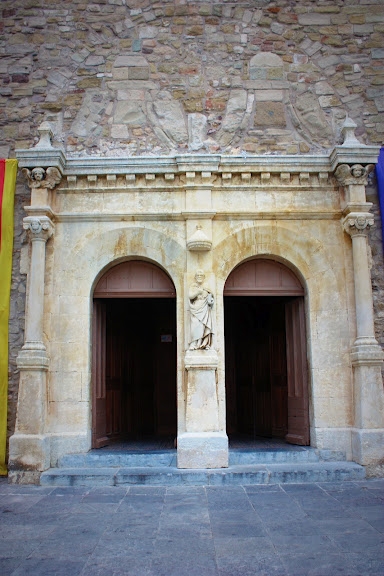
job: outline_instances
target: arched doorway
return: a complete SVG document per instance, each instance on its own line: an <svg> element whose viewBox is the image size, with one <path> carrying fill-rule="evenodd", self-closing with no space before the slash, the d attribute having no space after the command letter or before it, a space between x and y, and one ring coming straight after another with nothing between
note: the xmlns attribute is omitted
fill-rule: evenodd
<svg viewBox="0 0 384 576"><path fill-rule="evenodd" d="M264 259L256 259L245 262L234 269L227 279L224 290L226 379L227 432L229 437L255 438L259 436L284 438L293 444L309 445L308 387L305 328L304 291L302 285L294 273L280 262Z"/></svg>
<svg viewBox="0 0 384 576"><path fill-rule="evenodd" d="M132 260L117 265L106 272L98 282L94 291L93 310L93 364L92 369L93 389L92 446L97 448L117 440L124 441L176 436L176 293L172 281L159 267L146 261Z"/></svg>

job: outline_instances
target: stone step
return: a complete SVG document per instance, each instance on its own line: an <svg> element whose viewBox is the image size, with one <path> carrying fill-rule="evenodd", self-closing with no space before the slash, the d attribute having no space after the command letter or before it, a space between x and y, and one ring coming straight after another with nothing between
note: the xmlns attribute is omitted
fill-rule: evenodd
<svg viewBox="0 0 384 576"><path fill-rule="evenodd" d="M148 451L123 451L119 452L111 451L92 450L87 453L64 455L58 462L58 468L86 468L99 467L106 468L111 467L115 468L176 466L176 450ZM321 451L308 447L295 447L287 450L277 449L264 449L260 450L244 449L233 449L229 451L229 465L249 465L275 463L291 463L327 461L339 461L346 460L342 452Z"/></svg>
<svg viewBox="0 0 384 576"><path fill-rule="evenodd" d="M275 449L262 449L257 451L250 449L237 449L229 451L229 465L243 465L266 464L271 463L318 462L320 458L318 451L312 448L296 447L287 450Z"/></svg>
<svg viewBox="0 0 384 576"><path fill-rule="evenodd" d="M58 468L85 468L100 467L104 468L139 467L157 467L176 466L176 450L137 451L121 451L121 452L97 450L91 450L90 452L78 454L69 454L60 458L58 464Z"/></svg>
<svg viewBox="0 0 384 576"><path fill-rule="evenodd" d="M120 468L112 467L72 468L56 468L48 470L41 475L40 482L42 486L81 486L114 485L119 486L142 485L170 486L179 485L234 485L296 483L362 480L365 476L365 468L353 462L336 462L276 463L253 465L235 465L225 469L211 469L191 470L179 469L173 466Z"/></svg>

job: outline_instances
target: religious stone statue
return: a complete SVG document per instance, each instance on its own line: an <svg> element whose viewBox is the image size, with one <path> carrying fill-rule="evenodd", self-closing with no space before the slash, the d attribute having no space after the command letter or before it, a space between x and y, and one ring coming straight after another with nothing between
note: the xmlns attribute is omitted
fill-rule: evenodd
<svg viewBox="0 0 384 576"><path fill-rule="evenodd" d="M212 345L213 326L212 317L212 309L214 302L214 297L211 290L203 284L205 277L203 270L197 270L195 276L195 282L191 285L189 291L190 311L191 317L189 350L210 349Z"/></svg>

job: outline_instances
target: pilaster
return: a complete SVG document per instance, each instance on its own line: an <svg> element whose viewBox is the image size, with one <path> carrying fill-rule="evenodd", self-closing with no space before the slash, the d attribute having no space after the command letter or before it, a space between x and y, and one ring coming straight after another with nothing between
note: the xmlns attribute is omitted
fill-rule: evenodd
<svg viewBox="0 0 384 576"><path fill-rule="evenodd" d="M51 218L52 213L48 205L49 193L61 180L61 175L57 168L49 167L46 170L38 166L31 170L24 168L23 172L31 189L31 206L25 208L30 215L23 219L23 228L27 231L31 245L31 254L27 288L25 330L25 342L17 357L17 366L20 372L17 416L14 436L10 437L9 450L9 481L21 483L37 483L41 472L50 466L50 439L45 433L47 394L47 373L49 366L49 361L44 340L43 324L44 306L44 291L46 244L54 232L54 225ZM43 140L49 138L48 128L42 135Z"/></svg>
<svg viewBox="0 0 384 576"><path fill-rule="evenodd" d="M351 164L340 164L335 171L336 178L345 191L345 204L343 212L342 226L345 232L350 235L352 242L354 285L356 313L356 338L351 350L351 361L353 368L353 379L354 420L352 434L352 457L356 462L366 465L374 464L384 458L384 397L381 370L384 354L375 337L372 292L368 253L368 231L374 224L374 219L370 212L371 204L366 202L365 188L368 176L374 165L359 163L359 150L361 145L350 136L346 140L346 144L355 149L355 157L350 153Z"/></svg>

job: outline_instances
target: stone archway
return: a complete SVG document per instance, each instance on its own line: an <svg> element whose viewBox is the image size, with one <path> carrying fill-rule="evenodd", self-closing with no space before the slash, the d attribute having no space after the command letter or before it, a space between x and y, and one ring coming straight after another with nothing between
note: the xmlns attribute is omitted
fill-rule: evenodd
<svg viewBox="0 0 384 576"><path fill-rule="evenodd" d="M226 383L227 429L228 435L240 434L247 437L264 436L285 438L288 442L304 445L309 445L308 385L304 306L304 290L299 280L291 270L279 262L268 259L253 259L245 262L234 269L228 277L224 287L225 332L226 352Z"/></svg>
<svg viewBox="0 0 384 576"><path fill-rule="evenodd" d="M176 292L172 281L164 271L148 261L131 260L119 264L108 270L99 280L94 290L93 307L93 344L92 367L93 394L92 411L92 446L96 448L103 446L114 440L138 440L151 437L176 436Z"/></svg>

